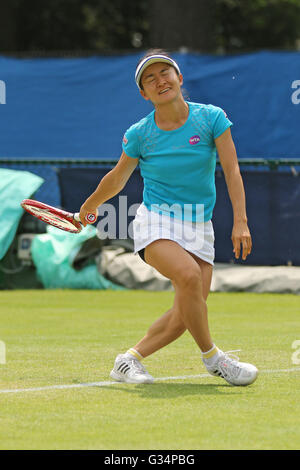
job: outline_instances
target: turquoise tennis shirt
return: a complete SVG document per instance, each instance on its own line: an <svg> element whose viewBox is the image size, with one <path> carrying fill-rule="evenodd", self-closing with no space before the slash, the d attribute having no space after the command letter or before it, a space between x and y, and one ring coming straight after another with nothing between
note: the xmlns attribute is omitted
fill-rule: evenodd
<svg viewBox="0 0 300 470"><path fill-rule="evenodd" d="M149 210L195 222L200 221L199 213L202 221L209 221L212 217L216 199L215 178L216 156L216 148L214 140L222 134L232 123L221 108L209 104L209 105L187 102L189 109L189 115L184 125L177 129L169 131L161 130L155 123L155 110L127 130L124 136L122 146L124 151L128 157L139 159L139 164L144 183L143 202Z"/></svg>

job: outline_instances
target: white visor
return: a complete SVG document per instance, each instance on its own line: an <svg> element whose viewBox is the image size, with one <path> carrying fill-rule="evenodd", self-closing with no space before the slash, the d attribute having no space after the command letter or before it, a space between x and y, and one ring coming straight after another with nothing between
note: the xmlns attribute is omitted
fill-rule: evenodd
<svg viewBox="0 0 300 470"><path fill-rule="evenodd" d="M181 73L178 64L172 59L166 56L162 55L151 55L153 56L146 57L137 67L135 74L135 80L137 85L139 89L141 89L140 84L140 82L142 74L146 68L150 65L154 63L161 62L167 63L174 67L178 73L179 74Z"/></svg>

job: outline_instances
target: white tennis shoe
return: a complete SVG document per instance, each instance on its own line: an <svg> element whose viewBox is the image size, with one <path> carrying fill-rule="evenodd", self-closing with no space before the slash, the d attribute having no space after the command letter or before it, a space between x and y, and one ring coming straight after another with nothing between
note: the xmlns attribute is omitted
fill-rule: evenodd
<svg viewBox="0 0 300 470"><path fill-rule="evenodd" d="M119 354L115 361L114 367L110 373L110 377L117 381L122 382L140 384L149 384L154 382L154 378L150 375L140 361L130 354Z"/></svg>
<svg viewBox="0 0 300 470"><path fill-rule="evenodd" d="M209 373L212 375L221 377L226 380L229 384L239 386L244 386L252 384L256 380L258 373L258 369L254 365L247 363L239 362L239 358L231 354L231 353L236 351L229 351L225 353L219 350L219 355L214 364L209 366L205 364L205 359L203 361Z"/></svg>

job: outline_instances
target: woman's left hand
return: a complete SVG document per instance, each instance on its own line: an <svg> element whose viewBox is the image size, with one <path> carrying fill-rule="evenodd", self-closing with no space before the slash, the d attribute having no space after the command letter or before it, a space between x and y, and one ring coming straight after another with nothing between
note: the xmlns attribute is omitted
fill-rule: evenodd
<svg viewBox="0 0 300 470"><path fill-rule="evenodd" d="M233 245L233 252L235 253L235 257L237 260L240 256L242 246L242 258L244 261L251 252L252 248L252 240L250 232L247 223L243 221L236 221L233 226L232 235L231 237Z"/></svg>

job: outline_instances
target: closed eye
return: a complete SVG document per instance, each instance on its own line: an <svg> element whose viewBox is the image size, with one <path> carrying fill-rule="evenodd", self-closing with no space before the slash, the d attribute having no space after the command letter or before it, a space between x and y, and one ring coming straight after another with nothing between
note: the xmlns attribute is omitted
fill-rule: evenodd
<svg viewBox="0 0 300 470"><path fill-rule="evenodd" d="M150 83L154 81L155 80L154 76L150 76L146 78L145 81L146 83Z"/></svg>

